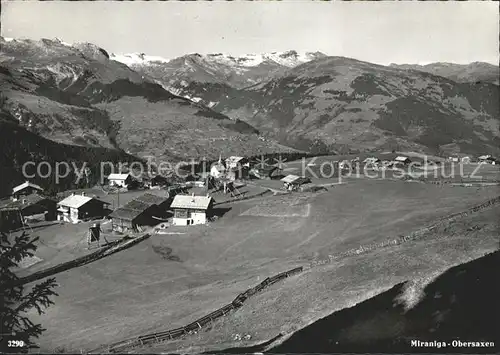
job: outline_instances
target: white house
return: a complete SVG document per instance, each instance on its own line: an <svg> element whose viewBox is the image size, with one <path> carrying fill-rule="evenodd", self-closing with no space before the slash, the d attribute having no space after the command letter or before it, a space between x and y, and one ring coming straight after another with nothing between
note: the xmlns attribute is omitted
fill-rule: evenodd
<svg viewBox="0 0 500 355"><path fill-rule="evenodd" d="M492 156L490 155L481 155L483 156L479 156L478 159L480 161L485 161L492 158Z"/></svg>
<svg viewBox="0 0 500 355"><path fill-rule="evenodd" d="M213 198L208 196L197 196L193 195L176 195L173 200L170 207L174 210L174 214L172 222L173 225L184 225L182 226L201 224L205 224L212 215L213 202Z"/></svg>
<svg viewBox="0 0 500 355"><path fill-rule="evenodd" d="M455 163L457 163L461 160L457 157L449 157L449 161Z"/></svg>
<svg viewBox="0 0 500 355"><path fill-rule="evenodd" d="M226 168L222 162L221 157L219 157L218 163L215 164L211 167L210 172L210 176L214 177L215 178L220 178L226 175Z"/></svg>
<svg viewBox="0 0 500 355"><path fill-rule="evenodd" d="M119 173L121 174L116 173L112 173L107 177L110 186L125 187L126 187L131 183L132 179L131 175L128 173Z"/></svg>
<svg viewBox="0 0 500 355"><path fill-rule="evenodd" d="M412 160L408 157L404 156L397 156L394 161L397 163L404 164L409 164L411 161Z"/></svg>
<svg viewBox="0 0 500 355"><path fill-rule="evenodd" d="M57 204L58 208L57 211L58 213L57 220L73 223L77 223L83 220L98 217L104 217L104 206L109 203L90 197L83 195L76 195L74 194L64 199Z"/></svg>
<svg viewBox="0 0 500 355"><path fill-rule="evenodd" d="M309 178L302 177L295 175L290 174L280 180L280 181L284 183L284 188L291 191L294 190L298 189L301 185L311 182Z"/></svg>
<svg viewBox="0 0 500 355"><path fill-rule="evenodd" d="M486 163L494 165L498 164L497 160L492 156L490 155L484 155L477 158L480 163Z"/></svg>

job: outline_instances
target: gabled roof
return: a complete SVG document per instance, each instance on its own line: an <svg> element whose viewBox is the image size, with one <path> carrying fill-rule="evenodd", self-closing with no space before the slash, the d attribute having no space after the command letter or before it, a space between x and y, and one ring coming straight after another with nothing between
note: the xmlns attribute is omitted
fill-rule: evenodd
<svg viewBox="0 0 500 355"><path fill-rule="evenodd" d="M31 183L28 181L25 182L13 188L13 193L19 192L20 191L26 188L30 187L36 189L40 191L43 191L43 188L38 185Z"/></svg>
<svg viewBox="0 0 500 355"><path fill-rule="evenodd" d="M238 156L230 156L230 157L226 159L226 162L230 164L235 164L245 159L244 157Z"/></svg>
<svg viewBox="0 0 500 355"><path fill-rule="evenodd" d="M169 200L167 198L161 197L153 194L145 193L145 194L134 199L122 206L113 211L109 216L109 217L122 219L131 221L143 213L150 208L161 204Z"/></svg>
<svg viewBox="0 0 500 355"><path fill-rule="evenodd" d="M109 181L110 180L125 180L132 175L128 174L130 173L112 173L107 177Z"/></svg>
<svg viewBox="0 0 500 355"><path fill-rule="evenodd" d="M86 204L93 199L92 197L79 195L72 195L68 197L59 202L58 205L66 207L75 208L79 208Z"/></svg>
<svg viewBox="0 0 500 355"><path fill-rule="evenodd" d="M403 156L397 156L395 159L395 161L399 161L400 162L409 160L409 157Z"/></svg>
<svg viewBox="0 0 500 355"><path fill-rule="evenodd" d="M299 176L290 174L286 176L279 181L281 181L285 183L291 183L296 181L300 179L300 177Z"/></svg>
<svg viewBox="0 0 500 355"><path fill-rule="evenodd" d="M125 205L113 211L108 217L128 220L132 220L144 213L154 205L150 205L133 200Z"/></svg>
<svg viewBox="0 0 500 355"><path fill-rule="evenodd" d="M148 193L145 193L145 194L134 199L133 201L137 201L142 202L149 205L159 205L168 201L168 197L163 197Z"/></svg>
<svg viewBox="0 0 500 355"><path fill-rule="evenodd" d="M150 206L144 205L144 209L135 209L127 208L124 206L117 209L110 214L109 217L119 219L131 221L133 220L142 214L152 206Z"/></svg>
<svg viewBox="0 0 500 355"><path fill-rule="evenodd" d="M22 210L27 207L34 205L42 201L46 200L51 201L55 204L55 201L47 197L40 195L35 194L31 194L31 195L26 196L23 198L16 201L8 200L4 201L0 201L0 209L5 208L16 208Z"/></svg>
<svg viewBox="0 0 500 355"><path fill-rule="evenodd" d="M172 205L171 203L171 208L181 208L200 209L204 210L208 209L209 205L213 201L212 197L202 196L177 195L176 195L173 200Z"/></svg>

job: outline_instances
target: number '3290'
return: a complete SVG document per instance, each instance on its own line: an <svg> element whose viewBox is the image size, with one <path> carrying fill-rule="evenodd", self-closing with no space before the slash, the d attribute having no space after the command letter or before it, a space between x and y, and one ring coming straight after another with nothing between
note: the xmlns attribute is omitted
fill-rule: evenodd
<svg viewBox="0 0 500 355"><path fill-rule="evenodd" d="M15 347L16 348L24 347L25 344L23 340L9 340L7 346L13 348Z"/></svg>

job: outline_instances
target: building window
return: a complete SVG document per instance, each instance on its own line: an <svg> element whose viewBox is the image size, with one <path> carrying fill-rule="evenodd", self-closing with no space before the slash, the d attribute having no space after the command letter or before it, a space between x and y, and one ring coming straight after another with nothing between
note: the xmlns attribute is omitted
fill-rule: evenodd
<svg viewBox="0 0 500 355"><path fill-rule="evenodd" d="M188 218L188 211L184 209L176 209L175 212L175 217L178 218Z"/></svg>

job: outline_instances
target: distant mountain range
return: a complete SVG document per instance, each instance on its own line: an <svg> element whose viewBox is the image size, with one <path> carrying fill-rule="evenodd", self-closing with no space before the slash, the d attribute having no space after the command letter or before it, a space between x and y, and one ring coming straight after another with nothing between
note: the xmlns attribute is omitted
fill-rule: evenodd
<svg viewBox="0 0 500 355"><path fill-rule="evenodd" d="M114 55L92 44L68 44L59 40L11 40L0 37L1 120L15 124L30 132L55 142L90 147L104 147L143 157L152 155L160 159L210 158L232 154L252 155L270 152L296 150L315 152L351 152L373 150L413 150L436 153L497 154L500 146L499 87L483 79L490 66L474 63L458 77L457 70L442 71L438 75L405 67L377 65L348 58L327 56L319 52L302 54L293 51L236 57L222 54L192 54L169 60L143 54Z"/></svg>
<svg viewBox="0 0 500 355"><path fill-rule="evenodd" d="M159 57L154 57L143 54L132 54L117 56L112 54L111 59L118 61L143 74L155 78L166 89L173 93L190 99L196 102L202 99L190 95L189 84L193 82L227 85L236 88L244 88L283 74L289 69L312 60L327 57L322 53L318 52L312 53L301 53L291 50L286 52L278 52L262 54L253 54L237 57L221 54L210 54L206 55L190 54L168 61ZM205 106L211 107L212 103L206 101Z"/></svg>
<svg viewBox="0 0 500 355"><path fill-rule="evenodd" d="M175 95L166 90L153 79L109 58L109 54L103 49L91 44L78 44L70 45L58 40L6 40L0 37L0 82L2 86L2 111L17 119L18 123L30 131L57 142L87 146L118 148L139 156L151 155L161 159L177 159L207 157L218 157L220 153L271 152L285 148L260 136L258 130L243 121L233 120L200 104Z"/></svg>
<svg viewBox="0 0 500 355"><path fill-rule="evenodd" d="M280 54L252 56L241 58L219 55L190 55L164 62L137 61L130 65L137 71L154 78L171 92L202 104L232 118L247 122L272 139L301 150L341 151L384 149L414 150L450 154L461 152L478 154L482 152L499 152L499 104L498 85L493 84L498 68L487 63L473 63L468 66L435 63L418 70L410 66L383 66L342 57L329 57L319 52L299 55L295 50Z"/></svg>
<svg viewBox="0 0 500 355"><path fill-rule="evenodd" d="M499 85L500 75L500 67L484 62L474 62L469 64L439 63L433 63L425 65L397 64L391 64L392 67L403 69L421 71L448 78L457 82L480 82L491 83Z"/></svg>

